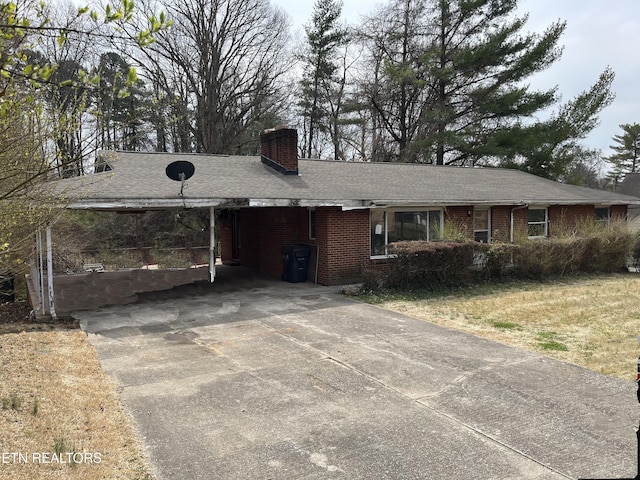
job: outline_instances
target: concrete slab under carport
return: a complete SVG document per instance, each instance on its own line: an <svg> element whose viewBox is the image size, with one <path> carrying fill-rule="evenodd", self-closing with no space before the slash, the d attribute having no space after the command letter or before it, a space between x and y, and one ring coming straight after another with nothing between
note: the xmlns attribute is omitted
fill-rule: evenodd
<svg viewBox="0 0 640 480"><path fill-rule="evenodd" d="M123 404L132 415L158 479L345 478L419 479L426 478L633 478L636 473L635 431L638 409L633 383L599 375L584 369L350 300L337 294L336 289L308 284L288 284L258 277L237 267L235 275L217 285L184 288L176 294L154 294L137 304L78 314L107 371L121 387Z"/></svg>

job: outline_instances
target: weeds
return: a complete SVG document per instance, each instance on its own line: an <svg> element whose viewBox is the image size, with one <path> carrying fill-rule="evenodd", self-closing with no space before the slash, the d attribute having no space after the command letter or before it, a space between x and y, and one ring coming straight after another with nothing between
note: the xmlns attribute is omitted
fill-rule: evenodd
<svg viewBox="0 0 640 480"><path fill-rule="evenodd" d="M563 343L556 340L557 336L556 332L541 332L537 335L538 347L545 350L562 351L569 351L568 347Z"/></svg>
<svg viewBox="0 0 640 480"><path fill-rule="evenodd" d="M521 326L515 323L504 321L494 321L492 324L493 327L497 329L504 330L522 330Z"/></svg>
<svg viewBox="0 0 640 480"><path fill-rule="evenodd" d="M53 452L60 458L64 457L69 459L69 465L74 466L80 463L75 460L75 454L77 451L76 447L74 443L68 443L64 437L59 437L54 439Z"/></svg>
<svg viewBox="0 0 640 480"><path fill-rule="evenodd" d="M23 401L22 398L13 393L9 399L5 398L1 398L2 408L4 411L10 409L18 411L22 406Z"/></svg>

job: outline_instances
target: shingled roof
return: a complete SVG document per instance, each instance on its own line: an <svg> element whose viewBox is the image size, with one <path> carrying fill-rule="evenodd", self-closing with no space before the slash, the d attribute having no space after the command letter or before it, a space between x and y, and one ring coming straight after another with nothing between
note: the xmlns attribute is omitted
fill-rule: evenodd
<svg viewBox="0 0 640 480"><path fill-rule="evenodd" d="M260 156L233 156L192 154L121 152L102 152L101 161L108 169L102 172L55 182L59 193L70 199L69 208L86 209L144 209L182 207L281 206L340 206L344 208L364 208L372 206L417 205L451 206L458 205L482 205L552 204L557 205L594 204L610 205L640 204L640 199L614 193L558 183L515 170L506 169L449 167L413 164L344 162L309 160L298 160L299 175L284 175L262 162ZM169 179L165 173L167 165L177 160L187 160L195 166L195 174L185 182L182 196L180 183Z"/></svg>
<svg viewBox="0 0 640 480"><path fill-rule="evenodd" d="M640 197L640 173L627 173L623 181L620 185L618 189L618 193L631 196Z"/></svg>

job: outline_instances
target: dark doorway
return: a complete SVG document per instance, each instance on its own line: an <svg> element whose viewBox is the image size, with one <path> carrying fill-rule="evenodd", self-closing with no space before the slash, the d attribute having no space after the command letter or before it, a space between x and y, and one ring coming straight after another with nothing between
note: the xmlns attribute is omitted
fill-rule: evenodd
<svg viewBox="0 0 640 480"><path fill-rule="evenodd" d="M240 262L241 235L240 234L240 210L232 210L231 213L232 230L231 247L232 259L234 262L236 261Z"/></svg>

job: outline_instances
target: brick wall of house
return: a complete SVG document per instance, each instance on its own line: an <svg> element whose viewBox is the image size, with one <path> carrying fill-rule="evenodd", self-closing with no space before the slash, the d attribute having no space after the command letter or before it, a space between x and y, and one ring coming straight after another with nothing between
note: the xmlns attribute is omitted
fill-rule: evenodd
<svg viewBox="0 0 640 480"><path fill-rule="evenodd" d="M370 265L370 245L369 241L370 219L368 210L361 210L343 211L339 208L325 207L316 209L317 233L316 242L318 246L318 282L327 285L342 284L356 282L360 280L363 267Z"/></svg>
<svg viewBox="0 0 640 480"><path fill-rule="evenodd" d="M216 231L220 245L220 255L222 263L229 263L232 259L232 225L231 218L227 215L223 215L216 218Z"/></svg>
<svg viewBox="0 0 640 480"><path fill-rule="evenodd" d="M325 285L332 285L356 282L360 280L363 268L385 268L387 262L370 260L370 215L368 210L343 211L340 207L316 207L316 240L309 239L309 212L307 208L297 207L273 207L269 208L241 209L240 213L241 223L241 257L242 263L274 278L280 278L283 270L282 247L286 245L313 244L317 245L317 281ZM491 209L491 232L493 242L510 242L511 215L513 210L516 238L527 233L528 209L517 206L496 206ZM559 233L558 224L562 221L574 224L581 218L594 218L594 206L551 206L549 210L550 234ZM454 222L458 229L467 230L469 239L473 238L473 207L450 207L446 209L445 222ZM230 254L231 234L231 221L223 218L219 220L223 259ZM626 207L611 207L611 217L626 215Z"/></svg>
<svg viewBox="0 0 640 480"><path fill-rule="evenodd" d="M521 206L515 206L510 208L510 211L513 211L513 223L514 227L513 238L517 240L518 238L523 236L526 238L528 234L528 208L518 208ZM509 242L511 239L511 230L509 233Z"/></svg>
<svg viewBox="0 0 640 480"><path fill-rule="evenodd" d="M557 236L566 233L577 226L580 221L595 219L595 209L594 205L580 205L576 206L550 206L548 210L549 222L549 236Z"/></svg>
<svg viewBox="0 0 640 480"><path fill-rule="evenodd" d="M239 222L240 226L239 231L240 237L239 241L238 254L242 264L259 270L260 254L260 247L258 233L260 230L260 217L258 209L241 209L238 213Z"/></svg>
<svg viewBox="0 0 640 480"><path fill-rule="evenodd" d="M473 206L456 206L454 207L447 207L445 210L445 223L452 225L456 232L463 233L465 237L471 239L473 238L474 224L474 218L473 214L474 210Z"/></svg>
<svg viewBox="0 0 640 480"><path fill-rule="evenodd" d="M627 218L627 205L614 205L616 206L611 206L610 211L610 215L611 219L624 220Z"/></svg>
<svg viewBox="0 0 640 480"><path fill-rule="evenodd" d="M491 208L491 242L510 242L511 217L511 207L507 206L497 206Z"/></svg>
<svg viewBox="0 0 640 480"><path fill-rule="evenodd" d="M259 219L257 240L259 244L259 271L272 277L280 278L283 271L282 248L286 246L299 244L307 229L308 215L307 208L279 207L263 208L258 210Z"/></svg>

